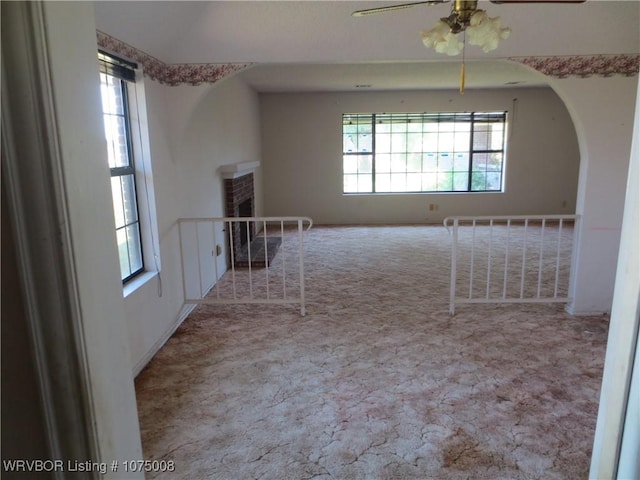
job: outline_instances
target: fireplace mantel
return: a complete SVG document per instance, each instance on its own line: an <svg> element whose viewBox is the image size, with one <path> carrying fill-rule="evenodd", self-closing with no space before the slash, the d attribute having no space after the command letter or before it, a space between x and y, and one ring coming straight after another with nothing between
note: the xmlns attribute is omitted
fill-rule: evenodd
<svg viewBox="0 0 640 480"><path fill-rule="evenodd" d="M255 161L253 162L244 162L233 164L224 165L218 168L223 179L232 179L240 177L251 173L260 166L260 161Z"/></svg>

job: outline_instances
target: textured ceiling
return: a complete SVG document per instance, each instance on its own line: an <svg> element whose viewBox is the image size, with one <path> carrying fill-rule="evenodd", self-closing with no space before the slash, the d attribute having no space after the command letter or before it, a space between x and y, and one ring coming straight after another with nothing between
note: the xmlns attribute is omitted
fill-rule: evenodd
<svg viewBox="0 0 640 480"><path fill-rule="evenodd" d="M146 52L167 63L238 63L250 62L260 64L243 74L257 88L264 90L321 90L354 89L356 84L369 84L376 88L447 88L457 85L460 58L444 56L424 47L419 32L433 26L439 18L449 14L450 4L430 6L425 5L364 17L351 17L353 10L404 2L358 1L339 1L312 1L112 2L95 2L96 24L98 29ZM491 16L501 16L503 25L512 28L511 36L494 51L486 53L474 46L467 46L469 87L498 86L513 82L528 86L544 83L543 77L523 67L503 60L513 57L640 53L640 5L639 1L588 0L582 4L494 4L480 0L479 5Z"/></svg>

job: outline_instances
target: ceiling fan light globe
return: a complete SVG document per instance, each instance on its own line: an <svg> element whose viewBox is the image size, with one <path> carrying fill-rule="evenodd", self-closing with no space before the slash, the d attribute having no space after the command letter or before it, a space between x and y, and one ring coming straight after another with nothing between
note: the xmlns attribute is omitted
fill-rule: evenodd
<svg viewBox="0 0 640 480"><path fill-rule="evenodd" d="M433 29L422 31L422 39L425 46L433 49L437 52L452 56L459 54L462 50L464 44L452 33L448 24L441 20L440 20Z"/></svg>
<svg viewBox="0 0 640 480"><path fill-rule="evenodd" d="M470 45L476 45L481 47L485 53L493 50L497 48L500 41L506 39L510 34L511 30L507 28L501 28L501 22L500 17L491 18L483 11L479 9L471 18L470 25L467 29L467 38Z"/></svg>

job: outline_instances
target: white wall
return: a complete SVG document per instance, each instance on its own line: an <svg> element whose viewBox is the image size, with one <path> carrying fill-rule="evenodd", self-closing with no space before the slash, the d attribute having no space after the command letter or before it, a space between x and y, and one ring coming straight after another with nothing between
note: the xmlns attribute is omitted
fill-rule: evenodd
<svg viewBox="0 0 640 480"><path fill-rule="evenodd" d="M129 376L130 355L127 346L123 344L125 319L121 297L115 235L112 227L113 215L111 200L108 166L102 119L95 45L95 28L92 3L44 2L49 59L54 88L53 95L57 117L60 148L63 158L63 174L73 245L74 263L90 377L102 461L134 459L142 457L132 377ZM105 478L119 478L120 474L112 472Z"/></svg>
<svg viewBox="0 0 640 480"><path fill-rule="evenodd" d="M408 223L439 222L448 215L515 214L544 214L573 213L575 208L579 161L579 153L574 127L565 106L550 88L527 89L469 90L462 96L457 91L401 92L260 94L262 129L265 215L308 215L317 223ZM341 113L448 111L484 111L505 110L509 112L509 137L506 167L506 187L504 193L463 194L412 194L342 195L342 164ZM428 211L430 202L438 205L438 211Z"/></svg>
<svg viewBox="0 0 640 480"><path fill-rule="evenodd" d="M590 475L591 479L608 478L628 479L640 477L640 428L640 348L638 334L640 319L640 98L636 98L635 118L623 216L620 245L615 281L615 286L603 378L593 450ZM640 84L637 91L640 95Z"/></svg>
<svg viewBox="0 0 640 480"><path fill-rule="evenodd" d="M3 188L7 188L18 263L25 301L30 337L29 347L38 372L39 393L46 433L46 455L40 459L108 462L141 459L142 453L126 330L115 234L96 54L93 4L89 2L3 2L2 9ZM143 478L142 474L109 471L103 478Z"/></svg>
<svg viewBox="0 0 640 480"><path fill-rule="evenodd" d="M574 77L561 80L552 80L551 84L565 102L576 126L579 141L581 158L578 196L576 212L582 216L579 226L579 240L576 250L570 290L573 301L569 307L570 312L576 314L600 314L611 310L616 265L633 128L634 113L638 76L632 77L615 76L610 78L595 77L583 79Z"/></svg>
<svg viewBox="0 0 640 480"><path fill-rule="evenodd" d="M218 171L220 165L260 160L259 108L257 95L240 80L232 77L213 85L169 87L145 78L147 112L162 265L160 293L158 277L153 279L125 299L126 317L135 374L143 367L174 331L190 310L183 307L183 295L177 219L183 217L224 217L224 200L223 181ZM256 211L262 211L260 169L256 173ZM213 282L210 258L202 258L201 263L209 280ZM218 260L218 274L224 273L225 261L222 255ZM213 250L213 245L203 248L209 251Z"/></svg>

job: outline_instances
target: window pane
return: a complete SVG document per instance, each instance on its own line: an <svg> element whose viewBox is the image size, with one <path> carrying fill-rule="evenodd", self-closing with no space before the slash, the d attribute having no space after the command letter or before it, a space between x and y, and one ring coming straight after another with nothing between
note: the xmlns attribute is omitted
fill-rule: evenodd
<svg viewBox="0 0 640 480"><path fill-rule="evenodd" d="M438 133L425 133L423 137L423 151L428 152L433 151L431 152L436 152L438 149Z"/></svg>
<svg viewBox="0 0 640 480"><path fill-rule="evenodd" d="M502 153L494 153L490 154L489 159L487 166L487 170L496 171L501 171L502 169Z"/></svg>
<svg viewBox="0 0 640 480"><path fill-rule="evenodd" d="M422 152L422 133L409 133L407 139L407 152L417 153Z"/></svg>
<svg viewBox="0 0 640 480"><path fill-rule="evenodd" d="M412 133L422 132L422 123L418 118L410 123L409 123L407 127L407 132Z"/></svg>
<svg viewBox="0 0 640 480"><path fill-rule="evenodd" d="M421 173L408 173L406 179L406 185L407 191L411 191L416 192L421 190Z"/></svg>
<svg viewBox="0 0 640 480"><path fill-rule="evenodd" d="M343 178L344 182L343 183L343 189L344 193L354 193L358 192L358 185L357 174L345 174Z"/></svg>
<svg viewBox="0 0 640 480"><path fill-rule="evenodd" d="M406 152L407 143L406 142L406 134L402 133L395 133L391 135L391 152Z"/></svg>
<svg viewBox="0 0 640 480"><path fill-rule="evenodd" d="M470 132L471 128L471 127L470 123L466 122L456 122L455 125L454 129L456 133L456 136L460 136L462 132L467 132L467 138L468 136L468 132Z"/></svg>
<svg viewBox="0 0 640 480"><path fill-rule="evenodd" d="M358 159L358 173L372 173L372 157L370 156L359 156Z"/></svg>
<svg viewBox="0 0 640 480"><path fill-rule="evenodd" d="M114 212L115 226L117 229L121 228L125 226L124 202L121 182L120 177L116 176L117 177L111 177L111 182L113 205Z"/></svg>
<svg viewBox="0 0 640 480"><path fill-rule="evenodd" d="M100 74L101 86L101 95L102 99L103 113L107 114L124 115L123 100L123 89L121 80L103 73Z"/></svg>
<svg viewBox="0 0 640 480"><path fill-rule="evenodd" d="M127 146L127 138L126 125L124 117L107 114L103 116L104 121L105 137L107 142L108 152L108 160L110 168L129 166L129 162Z"/></svg>
<svg viewBox="0 0 640 480"><path fill-rule="evenodd" d="M439 131L439 126L437 122L433 121L429 121L423 125L423 131L426 132L430 132L435 133Z"/></svg>
<svg viewBox="0 0 640 480"><path fill-rule="evenodd" d="M435 153L428 153L423 156L423 170L427 172L433 172L437 170L437 158Z"/></svg>
<svg viewBox="0 0 640 480"><path fill-rule="evenodd" d="M376 151L379 153L387 153L391 152L391 138L389 134L381 134L378 132L376 132Z"/></svg>
<svg viewBox="0 0 640 480"><path fill-rule="evenodd" d="M139 228L139 223L134 224L126 227L129 258L130 269L131 267L131 273L138 271L142 268L142 259L141 242Z"/></svg>
<svg viewBox="0 0 640 480"><path fill-rule="evenodd" d="M357 173L358 160L356 155L343 155L343 170L345 174Z"/></svg>
<svg viewBox="0 0 640 480"><path fill-rule="evenodd" d="M489 150L489 133L485 131L475 131L473 139L473 146L474 150Z"/></svg>
<svg viewBox="0 0 640 480"><path fill-rule="evenodd" d="M442 152L443 151L454 151L454 132L449 132L443 133L441 132L439 136L438 146L438 150Z"/></svg>
<svg viewBox="0 0 640 480"><path fill-rule="evenodd" d="M441 171L447 171L452 169L453 167L453 156L449 153L441 153L438 159L438 170Z"/></svg>
<svg viewBox="0 0 640 480"><path fill-rule="evenodd" d="M393 154L391 158L391 172L406 172L406 154Z"/></svg>
<svg viewBox="0 0 640 480"><path fill-rule="evenodd" d="M352 134L357 134L357 124L343 124L343 135Z"/></svg>
<svg viewBox="0 0 640 480"><path fill-rule="evenodd" d="M390 191L395 192L400 192L406 190L406 174L402 173L402 174L395 173L391 175L391 187Z"/></svg>
<svg viewBox="0 0 640 480"><path fill-rule="evenodd" d="M495 150L503 150L504 130L504 125L499 123L493 123L492 126L490 142L490 149Z"/></svg>
<svg viewBox="0 0 640 480"><path fill-rule="evenodd" d="M378 154L376 157L376 172L391 172L391 155L387 154Z"/></svg>
<svg viewBox="0 0 640 480"><path fill-rule="evenodd" d="M468 172L453 172L453 191L466 191L468 187Z"/></svg>
<svg viewBox="0 0 640 480"><path fill-rule="evenodd" d="M455 143L454 147L455 151L460 152L468 152L469 150L470 134L467 132L455 132Z"/></svg>
<svg viewBox="0 0 640 480"><path fill-rule="evenodd" d="M360 174L362 175L358 175L358 192L363 193L369 193L373 191L372 180L372 175L368 175Z"/></svg>
<svg viewBox="0 0 640 480"><path fill-rule="evenodd" d="M422 175L422 191L437 191L437 173L426 173Z"/></svg>
<svg viewBox="0 0 640 480"><path fill-rule="evenodd" d="M138 221L138 215L134 174L126 175L120 177L122 180L122 186L124 210L125 222L128 224Z"/></svg>
<svg viewBox="0 0 640 480"><path fill-rule="evenodd" d="M454 163L453 167L455 171L468 171L469 167L468 154L466 153L456 153L454 156Z"/></svg>
<svg viewBox="0 0 640 480"><path fill-rule="evenodd" d="M422 154L408 154L407 157L407 172L422 172Z"/></svg>
<svg viewBox="0 0 640 480"><path fill-rule="evenodd" d="M376 192L390 192L391 178L390 174L386 173L382 174L376 172Z"/></svg>
<svg viewBox="0 0 640 480"><path fill-rule="evenodd" d="M489 162L489 154L483 153L473 153L473 171L486 171L487 167L487 163Z"/></svg>
<svg viewBox="0 0 640 480"><path fill-rule="evenodd" d="M376 135L379 134L384 133L389 134L391 131L391 125L388 123L377 123L376 126Z"/></svg>
<svg viewBox="0 0 640 480"><path fill-rule="evenodd" d="M129 263L129 257L126 230L123 228L116 231L120 265L121 271L121 278L126 278L130 276L132 272Z"/></svg>
<svg viewBox="0 0 640 480"><path fill-rule="evenodd" d="M486 189L486 172L478 172L474 171L472 174L472 188L471 186L472 191L482 191Z"/></svg>
<svg viewBox="0 0 640 480"><path fill-rule="evenodd" d="M486 183L486 190L501 190L501 174L498 172L488 172L486 175L487 180Z"/></svg>
<svg viewBox="0 0 640 480"><path fill-rule="evenodd" d="M453 191L453 174L450 172L439 172L438 177L437 190L442 191Z"/></svg>
<svg viewBox="0 0 640 480"><path fill-rule="evenodd" d="M359 133L358 136L358 152L372 152L372 135L369 133Z"/></svg>
<svg viewBox="0 0 640 480"><path fill-rule="evenodd" d="M343 136L343 152L345 153L349 153L356 152L357 150L357 134L353 133L355 134L348 134Z"/></svg>
<svg viewBox="0 0 640 480"><path fill-rule="evenodd" d="M407 124L402 122L397 122L392 124L392 128L391 129L393 133L406 133L407 131Z"/></svg>

